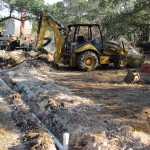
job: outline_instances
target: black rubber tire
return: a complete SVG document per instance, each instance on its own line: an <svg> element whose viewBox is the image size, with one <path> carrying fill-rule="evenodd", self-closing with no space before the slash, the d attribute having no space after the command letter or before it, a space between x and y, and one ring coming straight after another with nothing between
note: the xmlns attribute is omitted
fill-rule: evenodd
<svg viewBox="0 0 150 150"><path fill-rule="evenodd" d="M109 64L101 64L101 67L105 68L109 66Z"/></svg>
<svg viewBox="0 0 150 150"><path fill-rule="evenodd" d="M87 51L80 53L77 57L77 65L79 69L79 70L86 71L90 71L95 70L98 65L98 60L97 56L94 52L88 51ZM88 60L89 58L90 60L92 63L93 64L86 65L85 61Z"/></svg>
<svg viewBox="0 0 150 150"><path fill-rule="evenodd" d="M117 53L115 60L114 59L114 64L115 68L120 69L124 69L127 65L127 59L124 55L118 54ZM123 61L123 64L121 64L121 61Z"/></svg>

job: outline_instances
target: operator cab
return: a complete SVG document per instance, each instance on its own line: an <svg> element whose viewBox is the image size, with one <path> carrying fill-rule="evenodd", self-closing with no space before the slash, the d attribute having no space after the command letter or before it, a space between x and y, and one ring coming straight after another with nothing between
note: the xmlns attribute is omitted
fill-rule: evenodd
<svg viewBox="0 0 150 150"><path fill-rule="evenodd" d="M90 43L88 44L92 44L98 51L102 51L102 43L103 45L102 40L103 42L102 37L102 35L100 31L100 28L98 24L71 24L73 25L68 25L68 29L69 33L68 40L67 38L68 42L67 43L71 45L71 43L75 42L77 44L77 48L79 48L84 45Z"/></svg>

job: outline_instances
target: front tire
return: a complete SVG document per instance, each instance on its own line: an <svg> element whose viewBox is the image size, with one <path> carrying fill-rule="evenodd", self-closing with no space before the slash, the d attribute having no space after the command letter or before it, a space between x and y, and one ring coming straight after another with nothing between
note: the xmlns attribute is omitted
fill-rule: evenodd
<svg viewBox="0 0 150 150"><path fill-rule="evenodd" d="M79 70L86 71L90 71L95 70L98 65L98 59L95 53L90 51L86 51L81 53L80 53L77 58L77 65L79 69Z"/></svg>
<svg viewBox="0 0 150 150"><path fill-rule="evenodd" d="M117 54L115 59L114 62L114 66L118 69L124 69L127 65L127 59L124 55L118 54Z"/></svg>

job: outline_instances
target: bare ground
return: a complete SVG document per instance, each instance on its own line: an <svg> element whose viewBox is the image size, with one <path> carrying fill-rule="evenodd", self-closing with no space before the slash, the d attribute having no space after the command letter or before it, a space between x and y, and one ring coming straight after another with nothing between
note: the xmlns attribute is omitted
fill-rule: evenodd
<svg viewBox="0 0 150 150"><path fill-rule="evenodd" d="M23 106L23 104L29 106L28 111L30 112L26 119L29 119L32 113L36 114L46 127L50 130L61 140L64 132L70 132L70 149L75 150L114 150L133 149L146 150L150 149L150 89L149 74L142 74L142 77L147 77L138 84L125 84L123 81L126 74L126 70L116 70L111 67L107 69L99 68L92 72L80 72L76 69L72 69L62 66L57 70L52 67L51 63L47 63L40 59L35 60L29 60L19 64L0 73L1 77L5 82L13 91L17 92L20 97L21 104L19 108ZM26 125L24 113L20 112L21 118L23 118L21 126ZM32 119L33 126L30 129L33 134L34 127L37 123L36 120ZM11 118L17 127L18 116L16 116ZM20 133L24 139L26 137L23 133L22 127L19 127ZM41 128L36 128L36 136L38 131L41 131ZM23 145L25 141L21 141Z"/></svg>

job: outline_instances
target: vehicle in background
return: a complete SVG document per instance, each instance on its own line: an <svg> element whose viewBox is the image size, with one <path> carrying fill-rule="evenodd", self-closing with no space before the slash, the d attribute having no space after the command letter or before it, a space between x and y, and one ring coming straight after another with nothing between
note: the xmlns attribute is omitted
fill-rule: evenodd
<svg viewBox="0 0 150 150"><path fill-rule="evenodd" d="M41 48L42 47L45 34L47 28L49 28L53 31L55 40L56 50L54 54L54 62L58 62L61 63L66 64L72 67L76 67L77 66L80 70L89 71L94 70L99 65L107 66L111 63L113 63L116 68L125 68L127 64L127 51L118 42L114 41L104 41L102 35L100 31L100 26L97 24L74 24L70 25L66 28L63 26L56 20L46 11L41 14L39 24L38 33L38 37L35 49L38 52Z"/></svg>
<svg viewBox="0 0 150 150"><path fill-rule="evenodd" d="M6 30L1 31L0 34L0 49L3 50L13 51L13 50L17 49L30 50L32 46L32 42L35 38L35 37L31 35L32 28L32 24L31 22L27 20L23 22L20 21L15 19L9 19L6 23Z"/></svg>

